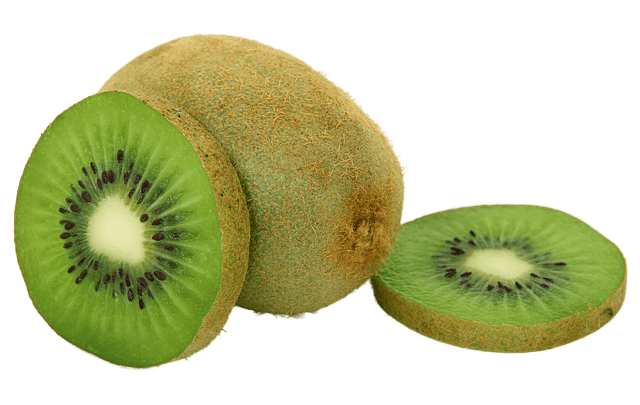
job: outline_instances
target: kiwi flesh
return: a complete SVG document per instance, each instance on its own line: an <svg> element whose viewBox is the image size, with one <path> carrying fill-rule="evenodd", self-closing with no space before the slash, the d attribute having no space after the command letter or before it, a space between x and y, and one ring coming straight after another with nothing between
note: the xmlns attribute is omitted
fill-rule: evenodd
<svg viewBox="0 0 640 405"><path fill-rule="evenodd" d="M132 90L152 93L177 105L196 119L219 141L237 170L248 202L251 221L251 237L249 271L237 304L257 312L290 315L316 311L344 297L375 274L391 250L399 230L403 198L403 184L401 167L388 141L380 129L354 102L347 94L302 61L284 52L251 40L236 37L208 35L180 38L143 53L118 71L103 85L102 90Z"/></svg>
<svg viewBox="0 0 640 405"><path fill-rule="evenodd" d="M599 329L618 313L624 300L626 288L626 264L622 254L615 245L585 223L563 212L544 207L521 205L492 205L461 208L440 212L417 219L402 226L394 250L377 276L371 280L376 300L387 313L410 329L445 343L472 349L497 352L528 352L548 349L574 341Z"/></svg>
<svg viewBox="0 0 640 405"><path fill-rule="evenodd" d="M248 261L249 223L247 207L236 173L222 150L190 116L167 102L148 95L107 92L86 98L59 115L41 136L26 165L19 185L15 213L15 241L18 260L30 297L35 307L57 334L82 349L115 364L134 367L150 367L189 356L209 344L219 333L233 307L245 275Z"/></svg>

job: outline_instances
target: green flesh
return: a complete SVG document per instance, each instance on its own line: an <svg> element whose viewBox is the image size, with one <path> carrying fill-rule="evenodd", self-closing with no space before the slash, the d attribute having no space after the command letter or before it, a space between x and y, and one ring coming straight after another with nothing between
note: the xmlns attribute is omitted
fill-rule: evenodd
<svg viewBox="0 0 640 405"><path fill-rule="evenodd" d="M617 247L585 223L563 212L541 207L508 205L470 207L441 212L421 218L403 225L393 252L378 275L379 280L392 290L415 303L439 313L466 320L471 320L493 325L505 325L523 326L550 322L601 304L619 288L625 276L625 261Z"/></svg>
<svg viewBox="0 0 640 405"><path fill-rule="evenodd" d="M166 362L178 356L190 344L214 301L220 285L221 271L220 227L214 196L209 178L197 154L185 136L157 112L137 99L124 93L104 93L87 98L61 114L42 135L26 166L19 187L15 215L15 236L17 255L29 293L36 308L57 333L75 345L113 363L137 367L146 367ZM132 238L128 243L139 248L126 251L117 239L119 234ZM105 234L104 240L89 237L89 232L95 235ZM83 201L83 191L91 196L91 202ZM102 183L104 171L107 181ZM67 230L69 222L75 225ZM91 163L95 163L95 175Z"/></svg>

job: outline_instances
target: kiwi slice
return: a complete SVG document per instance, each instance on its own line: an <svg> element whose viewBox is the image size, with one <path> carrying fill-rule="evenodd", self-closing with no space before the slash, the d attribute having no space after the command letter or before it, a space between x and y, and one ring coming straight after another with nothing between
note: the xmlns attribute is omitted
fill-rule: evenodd
<svg viewBox="0 0 640 405"><path fill-rule="evenodd" d="M248 212L236 173L222 150L191 117L166 102L146 95L109 92L88 97L59 115L41 136L27 163L19 185L15 213L15 241L18 260L31 299L35 307L56 333L80 348L112 363L135 367L149 367L188 356L207 345L221 330L238 295L246 272L249 235Z"/></svg>
<svg viewBox="0 0 640 405"><path fill-rule="evenodd" d="M626 265L623 256L615 245L583 222L563 212L544 207L521 205L496 205L460 208L432 214L402 225L393 253L372 282L376 300L387 313L411 329L440 341L471 349L500 352L524 352L548 349L571 342L599 329L616 315L624 300L626 284Z"/></svg>

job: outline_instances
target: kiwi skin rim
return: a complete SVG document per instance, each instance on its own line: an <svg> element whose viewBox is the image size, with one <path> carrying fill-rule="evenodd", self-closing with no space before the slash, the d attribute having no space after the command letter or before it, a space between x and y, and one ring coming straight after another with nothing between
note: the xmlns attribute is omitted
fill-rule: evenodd
<svg viewBox="0 0 640 405"><path fill-rule="evenodd" d="M188 357L210 344L223 328L242 288L248 266L248 258L250 229L249 216L245 196L241 188L237 174L226 154L204 128L188 115L168 102L140 92L129 92L123 92L138 99L158 112L182 133L190 142L196 151L209 177L216 201L221 231L221 244L222 250L220 287L211 308L205 316L190 345L185 348L182 353L170 362Z"/></svg>
<svg viewBox="0 0 640 405"><path fill-rule="evenodd" d="M404 297L392 290L376 277L370 279L375 298L383 310L392 317L409 328L421 334L442 342L465 348L484 351L516 353L546 350L572 342L598 330L612 319L619 311L625 298L627 278L627 272L625 267L625 274L619 289L598 307L591 306L587 309L549 323L519 326L507 325L491 325L480 322L461 319L440 313L420 305Z"/></svg>

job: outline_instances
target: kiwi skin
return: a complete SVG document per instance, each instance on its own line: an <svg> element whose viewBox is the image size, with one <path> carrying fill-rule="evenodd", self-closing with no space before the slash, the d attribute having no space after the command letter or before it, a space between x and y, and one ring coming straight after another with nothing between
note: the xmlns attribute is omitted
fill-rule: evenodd
<svg viewBox="0 0 640 405"><path fill-rule="evenodd" d="M140 55L113 75L100 90L140 90L154 94L179 106L200 122L222 145L237 171L248 202L251 224L250 260L248 274L237 304L257 312L290 315L316 311L346 296L376 273L391 250L399 231L403 197L402 169L388 141L380 129L353 101L347 94L303 62L286 53L254 41L235 37L210 35L179 38Z"/></svg>
<svg viewBox="0 0 640 405"><path fill-rule="evenodd" d="M248 255L250 228L247 206L236 172L221 147L207 134L206 130L187 114L169 103L156 97L138 92L127 92L132 96L137 98L154 109L185 135L192 144L209 176L216 200L221 230L221 242L222 250L221 267L222 271L220 287L210 310L202 320L202 323L190 345L178 356L170 361L186 358L209 345L220 332L225 324L239 294L245 277L248 264ZM16 246L17 251L21 248Z"/></svg>
<svg viewBox="0 0 640 405"><path fill-rule="evenodd" d="M597 307L591 305L585 310L550 323L520 326L506 325L490 325L480 322L456 318L424 307L406 298L389 288L374 275L369 282L374 300L383 313L414 333L439 343L477 352L509 354L519 354L548 351L583 339L597 332L613 320L623 307L627 293L629 267L626 256L620 247L612 241L625 259L625 272L623 280L618 288L610 297Z"/></svg>

